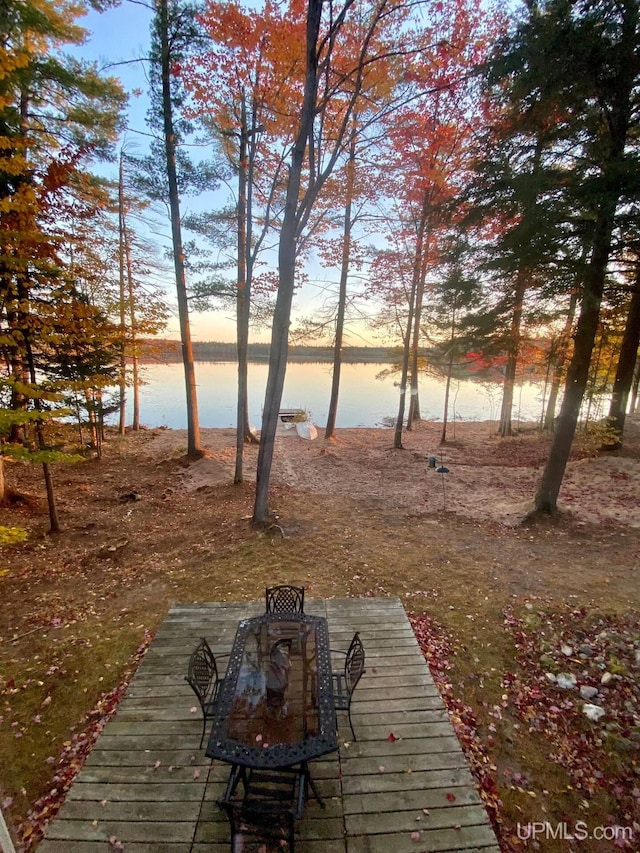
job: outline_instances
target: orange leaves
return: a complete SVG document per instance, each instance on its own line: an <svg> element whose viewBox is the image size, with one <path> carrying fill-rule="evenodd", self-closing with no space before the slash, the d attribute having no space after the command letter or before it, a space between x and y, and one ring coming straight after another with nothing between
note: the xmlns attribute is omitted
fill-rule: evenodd
<svg viewBox="0 0 640 853"><path fill-rule="evenodd" d="M304 17L284 14L277 4L267 2L261 10L246 9L237 3L209 2L200 19L212 43L211 49L186 65L182 72L185 85L196 101L195 113L213 115L215 121L228 119L229 112L239 112L239 103L244 98L261 110L260 122L264 126L285 117L300 99L301 93L296 92L295 80L301 76L304 65Z"/></svg>

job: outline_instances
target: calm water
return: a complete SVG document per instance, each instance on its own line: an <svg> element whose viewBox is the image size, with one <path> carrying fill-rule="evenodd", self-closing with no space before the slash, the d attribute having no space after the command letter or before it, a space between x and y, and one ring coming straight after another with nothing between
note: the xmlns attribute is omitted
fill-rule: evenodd
<svg viewBox="0 0 640 853"><path fill-rule="evenodd" d="M387 366L380 364L347 364L342 367L337 427L376 427L388 425L384 420L398 417L399 391L391 377L381 380L375 378ZM145 365L143 372L144 386L141 393L141 421L148 426L166 426L172 428L186 428L184 372L181 364ZM199 418L201 427L236 427L237 367L235 363L199 362L196 366ZM287 369L281 408L303 408L310 413L314 424L325 426L331 385L331 365L323 363L291 363ZM460 420L479 420L494 419L498 416L501 399L501 388L497 385L482 385L467 381L453 384L448 416ZM259 429L268 369L267 364L249 364L249 402L250 422ZM423 419L441 420L443 415L444 382L426 377L420 382L420 405ZM537 420L540 412L540 388L527 384L516 390L514 419Z"/></svg>

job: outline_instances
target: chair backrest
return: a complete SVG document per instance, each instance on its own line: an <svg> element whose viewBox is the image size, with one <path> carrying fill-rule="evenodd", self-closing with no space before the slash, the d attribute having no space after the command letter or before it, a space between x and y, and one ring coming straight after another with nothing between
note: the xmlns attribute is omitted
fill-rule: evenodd
<svg viewBox="0 0 640 853"><path fill-rule="evenodd" d="M202 638L190 657L186 679L196 694L203 709L215 689L218 679L218 671L214 655L206 639Z"/></svg>
<svg viewBox="0 0 640 853"><path fill-rule="evenodd" d="M345 661L345 682L350 697L364 672L365 658L365 650L358 632L356 632L347 651Z"/></svg>
<svg viewBox="0 0 640 853"><path fill-rule="evenodd" d="M304 587L298 587L290 585L280 585L271 588L267 588L265 592L266 613L304 613Z"/></svg>

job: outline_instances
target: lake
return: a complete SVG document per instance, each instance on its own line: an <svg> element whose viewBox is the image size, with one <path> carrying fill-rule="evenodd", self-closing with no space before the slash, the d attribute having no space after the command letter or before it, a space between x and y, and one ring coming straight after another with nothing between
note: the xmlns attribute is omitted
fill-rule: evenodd
<svg viewBox="0 0 640 853"><path fill-rule="evenodd" d="M384 427L396 421L399 402L399 389L394 383L398 377L376 378L388 365L382 364L360 363L343 365L336 427ZM182 364L143 365L142 375L145 384L141 390L140 417L143 424L152 427L186 428L184 373ZM198 389L198 408L201 427L236 427L237 364L227 362L198 362L195 366ZM302 408L309 412L314 423L322 427L326 424L331 384L331 365L327 363L289 363L287 370L281 408ZM460 420L488 420L498 418L501 400L501 386L493 383L478 384L467 380L452 383L448 418ZM251 424L260 428L268 368L267 364L252 362L249 366L249 411ZM424 419L443 420L444 382L434 378L422 377L419 387L421 414ZM537 420L540 415L541 387L527 382L516 389L513 418L525 421ZM131 413L128 409L127 422L131 421Z"/></svg>

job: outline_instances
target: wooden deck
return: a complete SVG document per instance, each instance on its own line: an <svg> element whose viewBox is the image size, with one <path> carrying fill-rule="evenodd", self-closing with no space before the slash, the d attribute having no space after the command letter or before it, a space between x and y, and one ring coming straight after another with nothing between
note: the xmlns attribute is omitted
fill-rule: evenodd
<svg viewBox="0 0 640 853"><path fill-rule="evenodd" d="M312 772L327 808L310 799L297 829L296 850L301 853L417 853L424 851L480 851L499 853L499 847L457 739L400 601L392 598L305 601L305 611L327 616L332 648L346 648L355 630L359 630L366 650L366 671L354 695L352 714L358 740L349 745L346 715L340 714L342 744L339 753L312 763ZM229 772L228 766L210 762L198 748L202 724L199 708L184 678L189 654L201 636L206 636L217 654L230 651L238 619L263 612L263 602L177 606L170 610L111 721L107 724L38 848L38 853L101 853L115 849L108 841L114 837L127 853L215 853L230 850L227 818L217 805ZM419 842L410 837L415 831L422 833Z"/></svg>

